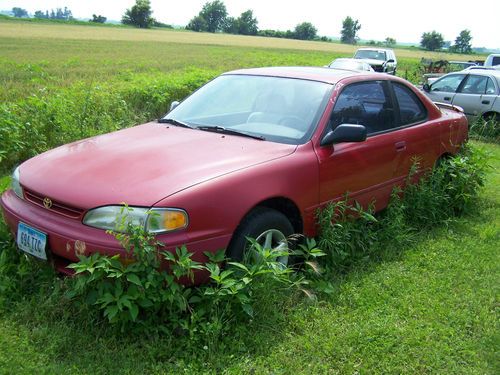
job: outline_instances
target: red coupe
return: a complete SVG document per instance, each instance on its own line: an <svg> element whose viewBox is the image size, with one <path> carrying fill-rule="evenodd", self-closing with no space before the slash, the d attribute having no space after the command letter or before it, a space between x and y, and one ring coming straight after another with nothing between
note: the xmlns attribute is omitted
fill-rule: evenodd
<svg viewBox="0 0 500 375"><path fill-rule="evenodd" d="M0 198L5 220L14 233L20 249L39 258L53 261L58 270L68 273L67 264L78 260L77 255L90 253L121 254L124 250L106 230L115 228L117 218L124 203L131 208L129 220L153 233L171 249L185 244L195 260L206 261L203 252L224 248L231 257L240 260L247 245L246 236L252 237L267 247L285 246L286 238L293 233L316 234L316 210L348 193L350 197L365 205L374 200L378 211L387 205L393 186L403 183L416 157L422 170L431 169L441 157L456 153L467 137L467 121L459 107L435 105L410 83L393 76L326 68L298 67L283 67L240 70L223 74L199 89L179 104L173 103L171 111L160 120L62 146L26 161L13 172L12 187Z"/></svg>

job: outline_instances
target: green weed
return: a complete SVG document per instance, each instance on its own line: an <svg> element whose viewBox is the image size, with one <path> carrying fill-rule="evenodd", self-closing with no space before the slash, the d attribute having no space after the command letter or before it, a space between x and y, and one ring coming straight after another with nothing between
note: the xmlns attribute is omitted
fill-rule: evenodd
<svg viewBox="0 0 500 375"><path fill-rule="evenodd" d="M482 141L500 143L500 117L493 115L487 118L479 118L469 126L469 134L472 139L476 139Z"/></svg>

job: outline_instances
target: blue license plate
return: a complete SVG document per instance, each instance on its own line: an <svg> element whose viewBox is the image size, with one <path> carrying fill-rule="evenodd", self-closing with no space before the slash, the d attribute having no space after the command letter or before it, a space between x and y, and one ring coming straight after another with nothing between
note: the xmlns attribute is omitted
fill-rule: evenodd
<svg viewBox="0 0 500 375"><path fill-rule="evenodd" d="M21 222L20 221L18 225L17 238L17 244L20 250L21 250L40 259L47 260L46 249L47 235L39 230L35 229L28 225Z"/></svg>

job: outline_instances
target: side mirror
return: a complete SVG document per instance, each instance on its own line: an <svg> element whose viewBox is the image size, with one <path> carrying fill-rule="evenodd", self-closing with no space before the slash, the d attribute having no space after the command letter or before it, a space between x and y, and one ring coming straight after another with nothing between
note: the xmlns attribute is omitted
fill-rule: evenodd
<svg viewBox="0 0 500 375"><path fill-rule="evenodd" d="M427 83L423 85L423 90L426 92L430 92L431 88L431 86Z"/></svg>
<svg viewBox="0 0 500 375"><path fill-rule="evenodd" d="M179 101L173 101L170 106L170 108L169 112L176 108L180 103Z"/></svg>
<svg viewBox="0 0 500 375"><path fill-rule="evenodd" d="M367 132L365 126L361 125L351 124L341 124L331 131L326 134L321 141L321 146L324 146L336 143L347 142L362 142L366 140Z"/></svg>
<svg viewBox="0 0 500 375"><path fill-rule="evenodd" d="M396 61L394 59L391 59L387 60L387 63L393 63Z"/></svg>

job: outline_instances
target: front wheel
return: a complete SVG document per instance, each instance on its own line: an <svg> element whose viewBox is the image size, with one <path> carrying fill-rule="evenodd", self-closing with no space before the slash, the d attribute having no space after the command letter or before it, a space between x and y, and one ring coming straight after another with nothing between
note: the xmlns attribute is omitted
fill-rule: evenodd
<svg viewBox="0 0 500 375"><path fill-rule="evenodd" d="M258 207L250 212L242 221L234 234L227 250L228 257L236 261L242 261L252 244L246 238L254 238L263 248L280 250L288 248L287 238L294 233L293 227L287 217L280 212L273 209ZM288 256L278 257L278 261L286 265L288 264Z"/></svg>

